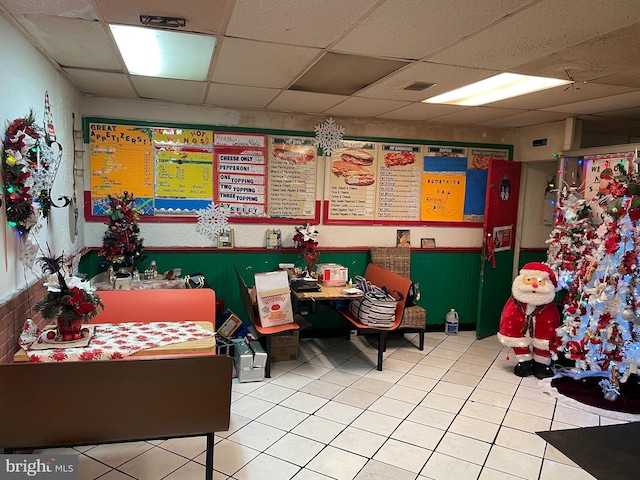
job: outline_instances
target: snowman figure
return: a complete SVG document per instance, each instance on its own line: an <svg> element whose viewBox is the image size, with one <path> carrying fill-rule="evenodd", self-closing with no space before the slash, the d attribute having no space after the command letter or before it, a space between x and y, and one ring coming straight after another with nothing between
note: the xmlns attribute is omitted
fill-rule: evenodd
<svg viewBox="0 0 640 480"><path fill-rule="evenodd" d="M533 375L539 379L550 377L554 375L551 365L551 351L555 351L556 328L560 326L560 316L554 301L557 285L556 277L552 270L545 264L537 262L531 262L524 265L512 284L512 295L503 308L500 319L498 338L501 343L513 349L518 362L514 368L514 374L521 377Z"/></svg>

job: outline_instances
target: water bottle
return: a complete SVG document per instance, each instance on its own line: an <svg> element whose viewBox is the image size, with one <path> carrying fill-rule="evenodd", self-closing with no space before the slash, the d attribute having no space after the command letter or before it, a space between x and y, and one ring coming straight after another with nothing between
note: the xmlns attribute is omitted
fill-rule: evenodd
<svg viewBox="0 0 640 480"><path fill-rule="evenodd" d="M458 331L459 321L458 313L453 308L446 314L445 321L445 333L448 335L457 335Z"/></svg>

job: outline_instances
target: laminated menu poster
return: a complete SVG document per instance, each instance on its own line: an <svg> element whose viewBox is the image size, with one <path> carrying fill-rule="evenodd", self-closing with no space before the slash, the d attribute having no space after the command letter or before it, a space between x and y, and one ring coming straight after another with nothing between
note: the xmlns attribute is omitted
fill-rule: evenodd
<svg viewBox="0 0 640 480"><path fill-rule="evenodd" d="M93 215L104 215L108 207L107 195L121 195L125 190L135 195L138 207L142 214L153 215L154 177L152 134L152 128L128 125L118 125L102 123L89 123L89 130L91 211Z"/></svg>
<svg viewBox="0 0 640 480"><path fill-rule="evenodd" d="M422 146L390 144L381 144L378 152L377 173L378 180L376 210L375 218L381 220L420 220L421 173L423 166Z"/></svg>
<svg viewBox="0 0 640 480"><path fill-rule="evenodd" d="M285 137L273 136L269 138L268 201L268 215L272 218L288 218L315 219L316 210L317 150L313 143L313 138L305 137Z"/></svg>
<svg viewBox="0 0 640 480"><path fill-rule="evenodd" d="M425 221L440 222L463 222L466 181L467 158L458 156L451 156L447 155L425 156L422 180L421 219Z"/></svg>
<svg viewBox="0 0 640 480"><path fill-rule="evenodd" d="M158 127L153 130L153 141L155 156L155 210L157 214L177 214L192 213L209 205L213 194L212 176L213 172L213 131L193 129L179 129Z"/></svg>
<svg viewBox="0 0 640 480"><path fill-rule="evenodd" d="M216 168L217 188L216 202L224 208L229 208L231 216L242 217L267 217L267 136L259 134L227 133L214 133L214 155Z"/></svg>
<svg viewBox="0 0 640 480"><path fill-rule="evenodd" d="M343 141L340 148L333 151L326 163L328 183L328 195L329 203L328 220L373 220L375 216L375 207L377 183L377 161L378 145L371 142Z"/></svg>

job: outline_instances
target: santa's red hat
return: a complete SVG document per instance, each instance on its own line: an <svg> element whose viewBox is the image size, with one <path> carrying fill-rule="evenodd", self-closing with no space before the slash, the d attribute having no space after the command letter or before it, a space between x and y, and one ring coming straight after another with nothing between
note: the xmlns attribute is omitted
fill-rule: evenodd
<svg viewBox="0 0 640 480"><path fill-rule="evenodd" d="M527 276L539 276L542 274L543 277L548 280L557 288L557 280L555 274L548 265L538 262L530 262L525 264L520 271L520 274Z"/></svg>

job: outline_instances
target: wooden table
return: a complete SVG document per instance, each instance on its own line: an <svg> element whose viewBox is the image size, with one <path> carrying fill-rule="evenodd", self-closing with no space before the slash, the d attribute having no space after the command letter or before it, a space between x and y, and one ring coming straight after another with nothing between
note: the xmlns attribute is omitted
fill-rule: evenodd
<svg viewBox="0 0 640 480"><path fill-rule="evenodd" d="M207 338L185 342L176 343L153 348L146 349L138 351L129 357L138 357L158 355L175 355L195 353L205 353L215 351L215 336ZM29 362L29 358L26 351L21 348L14 356L14 362ZM195 323L203 328L213 332L215 331L212 322L196 321ZM48 325L43 330L56 329L56 325ZM99 324L95 327L100 328Z"/></svg>
<svg viewBox="0 0 640 480"><path fill-rule="evenodd" d="M344 286L339 287L333 286L328 286L320 285L321 291L317 292L296 292L292 290L292 294L299 300L329 301L332 300L350 300L354 298L362 297L362 294L346 294L342 291L350 287Z"/></svg>

